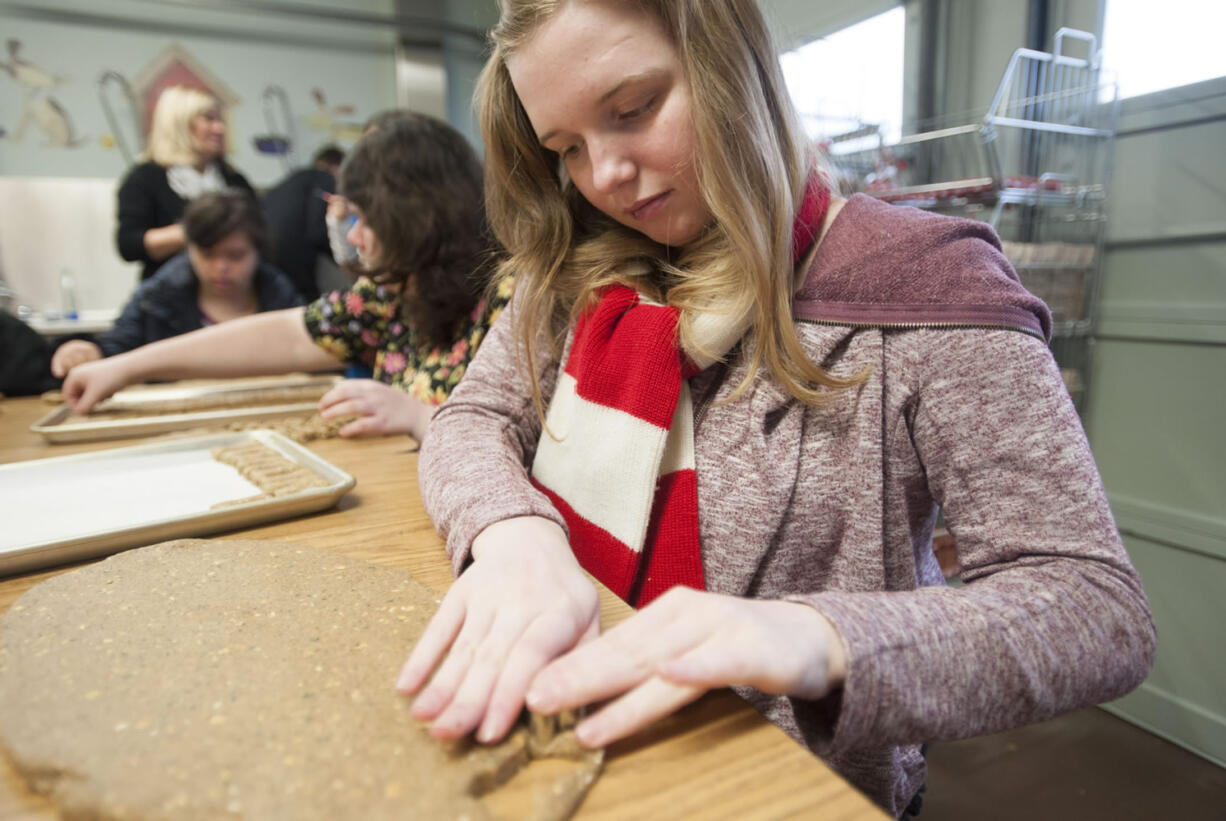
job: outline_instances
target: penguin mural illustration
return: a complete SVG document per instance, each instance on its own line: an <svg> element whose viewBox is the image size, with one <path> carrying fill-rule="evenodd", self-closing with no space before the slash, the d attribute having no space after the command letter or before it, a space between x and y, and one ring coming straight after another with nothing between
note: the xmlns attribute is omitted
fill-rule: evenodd
<svg viewBox="0 0 1226 821"><path fill-rule="evenodd" d="M328 105L324 91L318 88L313 88L311 94L316 104L316 111L302 117L301 121L309 128L325 132L331 141L356 142L362 135L362 124L341 120L340 118L354 115L354 106L345 104L337 105Z"/></svg>
<svg viewBox="0 0 1226 821"><path fill-rule="evenodd" d="M27 90L20 120L9 139L14 142L21 142L28 127L32 123L43 132L48 145L56 147L76 147L84 143L84 138L75 136L70 116L61 104L49 94L52 89L67 82L67 77L54 75L22 57L20 53L21 41L10 38L7 42L8 60L0 63L0 67L19 85Z"/></svg>

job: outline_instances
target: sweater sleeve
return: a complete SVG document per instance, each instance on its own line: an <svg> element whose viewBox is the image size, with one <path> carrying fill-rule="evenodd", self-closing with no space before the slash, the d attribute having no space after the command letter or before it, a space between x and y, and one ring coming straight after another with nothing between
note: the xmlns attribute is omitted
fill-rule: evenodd
<svg viewBox="0 0 1226 821"><path fill-rule="evenodd" d="M156 197L153 189L155 173L161 169L148 163L133 168L119 188L117 198L117 220L116 240L118 251L124 260L136 262L152 262L144 244L144 233L158 226Z"/></svg>
<svg viewBox="0 0 1226 821"><path fill-rule="evenodd" d="M97 336L95 340L105 357L114 356L137 348L153 340L147 339L145 316L142 307L142 300L146 292L147 285L143 284L137 289L116 320L111 329Z"/></svg>
<svg viewBox="0 0 1226 821"><path fill-rule="evenodd" d="M889 448L914 448L958 548L964 586L875 593L831 591L800 597L830 617L844 638L850 662L829 744L837 751L867 745L915 743L995 732L1117 697L1138 686L1152 663L1157 638L1141 583L1121 543L1082 426L1047 347L1037 339L1012 331L926 331L909 341L910 410Z"/></svg>
<svg viewBox="0 0 1226 821"><path fill-rule="evenodd" d="M473 539L487 526L504 519L528 515L543 516L566 528L563 520L546 497L531 485L528 470L541 429L522 362L517 362L514 326L515 299L495 321L458 386L433 418L422 446L419 461L419 485L428 512L444 539L457 576L468 560ZM540 388L547 402L556 378L557 362L549 362L543 369Z"/></svg>

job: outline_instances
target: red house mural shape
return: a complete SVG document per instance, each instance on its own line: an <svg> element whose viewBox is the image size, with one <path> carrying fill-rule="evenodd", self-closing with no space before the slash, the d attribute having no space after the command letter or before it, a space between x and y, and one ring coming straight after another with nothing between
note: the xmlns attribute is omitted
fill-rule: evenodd
<svg viewBox="0 0 1226 821"><path fill-rule="evenodd" d="M209 71L183 47L173 42L136 75L131 85L136 99L142 104L145 135L149 135L154 109L159 96L164 89L176 85L198 89L213 96L221 103L223 116L226 120L228 144L233 132L230 121L230 109L241 100L232 89Z"/></svg>

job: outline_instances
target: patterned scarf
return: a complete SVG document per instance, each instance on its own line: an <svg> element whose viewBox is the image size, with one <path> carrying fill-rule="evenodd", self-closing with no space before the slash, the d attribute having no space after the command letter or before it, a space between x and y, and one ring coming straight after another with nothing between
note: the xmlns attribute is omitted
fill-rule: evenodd
<svg viewBox="0 0 1226 821"><path fill-rule="evenodd" d="M716 313L700 315L691 326L694 334L713 358L678 349L679 309L650 302L629 286L615 285L601 290L598 303L577 321L570 353L555 390L532 468L532 483L546 494L567 523L572 548L580 564L625 601L642 607L675 585L705 589L699 541L697 482L694 459L693 405L687 380L721 358L743 335L746 324ZM816 174L810 179L793 227L794 264L811 248L826 215L830 194Z"/></svg>
<svg viewBox="0 0 1226 821"><path fill-rule="evenodd" d="M185 165L175 165L167 168L167 182L172 191L183 200L189 201L204 193L223 190L226 186L225 179L216 163L209 163L203 172L197 170L193 167Z"/></svg>

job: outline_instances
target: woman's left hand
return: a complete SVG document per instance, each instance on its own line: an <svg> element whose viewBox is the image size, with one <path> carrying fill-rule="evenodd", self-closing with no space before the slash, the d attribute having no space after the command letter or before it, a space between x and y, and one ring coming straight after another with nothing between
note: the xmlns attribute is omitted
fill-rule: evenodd
<svg viewBox="0 0 1226 821"><path fill-rule="evenodd" d="M50 367L52 375L58 378L65 378L71 370L79 365L103 358L102 350L96 343L86 340L74 339L64 343L57 348L51 361Z"/></svg>
<svg viewBox="0 0 1226 821"><path fill-rule="evenodd" d="M365 434L383 435L408 434L420 441L436 408L426 404L395 387L370 379L348 379L340 382L321 398L319 405L321 416L325 419L353 416L360 417L340 428L339 435L347 437Z"/></svg>
<svg viewBox="0 0 1226 821"><path fill-rule="evenodd" d="M576 727L581 744L597 748L629 735L698 698L709 689L744 684L769 693L818 699L841 684L846 674L845 652L838 631L819 611L807 605L787 601L745 599L677 587L609 631L550 663L535 678L525 698L532 711L549 714L611 698L616 698Z"/></svg>

